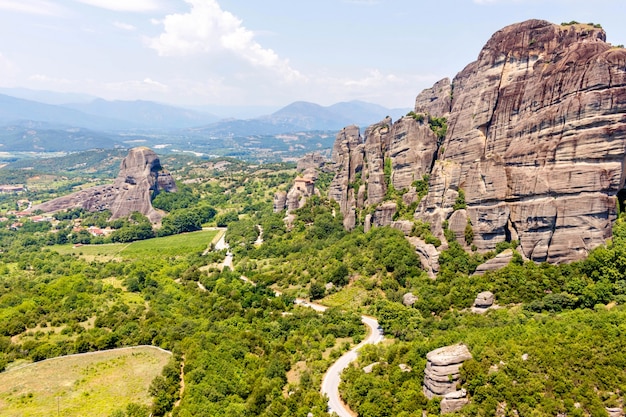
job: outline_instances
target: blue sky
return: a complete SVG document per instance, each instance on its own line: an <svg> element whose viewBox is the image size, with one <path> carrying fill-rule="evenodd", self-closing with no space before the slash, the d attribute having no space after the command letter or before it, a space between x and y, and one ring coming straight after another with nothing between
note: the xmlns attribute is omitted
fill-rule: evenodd
<svg viewBox="0 0 626 417"><path fill-rule="evenodd" d="M573 20L602 24L612 44L626 44L626 2L622 0L444 0L435 1L401 0L0 0L0 86L83 93L104 98L125 100L144 99L179 105L265 106L278 108L300 99L325 105L357 99L392 107L412 107L415 96L441 78L453 76L476 58L481 48L493 33L504 26L531 18L545 19L555 23Z"/></svg>

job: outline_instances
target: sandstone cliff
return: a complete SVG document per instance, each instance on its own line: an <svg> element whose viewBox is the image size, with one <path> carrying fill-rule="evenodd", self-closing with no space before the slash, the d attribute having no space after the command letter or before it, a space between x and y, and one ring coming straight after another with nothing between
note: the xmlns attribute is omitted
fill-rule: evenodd
<svg viewBox="0 0 626 417"><path fill-rule="evenodd" d="M392 124L389 120L369 128L363 141L355 127L350 128L351 142L345 132L339 134L332 154L340 168L329 196L339 201L343 214L383 202L386 184L412 193L411 182L429 173L428 192L415 211L415 219L430 222L432 232L444 241L441 224L447 219L453 232L460 237L469 219L474 233L473 245L480 251L493 250L498 242L519 240L521 253L528 259L558 263L581 258L609 237L626 178L626 50L606 43L604 30L590 25L556 25L545 21L531 20L506 27L493 35L474 62L466 67L451 81L444 79L417 96L413 117L406 117ZM367 197L361 208L356 191L348 186L358 180L360 171ZM447 117L447 130L436 132L430 121L439 121ZM454 214L461 190L465 197L465 211ZM383 160L391 164L390 178L385 181Z"/></svg>
<svg viewBox="0 0 626 417"><path fill-rule="evenodd" d="M160 191L175 192L176 188L175 182L169 173L162 172L161 163L156 153L145 147L130 149L128 154L121 163L119 173L113 184L94 187L66 196L55 199L32 207L32 210L41 210L45 212L54 212L71 208L81 207L89 211L111 210L111 219L127 217L133 212L139 212L146 216L154 223L160 221L162 215L153 208L151 202L153 196Z"/></svg>

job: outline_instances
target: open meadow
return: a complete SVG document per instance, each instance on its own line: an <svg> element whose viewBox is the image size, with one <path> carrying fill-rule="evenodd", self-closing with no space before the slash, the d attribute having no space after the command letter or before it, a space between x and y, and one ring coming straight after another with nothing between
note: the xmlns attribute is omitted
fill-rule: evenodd
<svg viewBox="0 0 626 417"><path fill-rule="evenodd" d="M163 237L154 238L128 243L119 243L95 245L57 245L50 248L62 254L75 254L80 256L88 261L130 260L156 256L154 255L173 257L186 255L195 252L202 252L218 239L222 232L218 230L202 230L200 231Z"/></svg>
<svg viewBox="0 0 626 417"><path fill-rule="evenodd" d="M0 414L4 416L19 417L56 416L72 417L97 416L108 417L117 410L125 410L130 403L148 407L152 401L148 391L151 382L161 371L171 357L171 353L151 346L133 347L59 357L11 369L0 374Z"/></svg>

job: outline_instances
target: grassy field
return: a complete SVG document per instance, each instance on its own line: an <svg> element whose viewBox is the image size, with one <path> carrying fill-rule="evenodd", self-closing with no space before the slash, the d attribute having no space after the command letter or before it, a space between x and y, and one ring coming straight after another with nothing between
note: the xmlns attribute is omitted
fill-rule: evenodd
<svg viewBox="0 0 626 417"><path fill-rule="evenodd" d="M363 304L368 295L368 291L361 286L352 284L343 288L337 292L327 296L319 301L322 304L331 307L341 307L345 309L357 311L359 307Z"/></svg>
<svg viewBox="0 0 626 417"><path fill-rule="evenodd" d="M127 348L55 358L0 373L0 415L7 417L61 416L68 417L107 417L119 409L124 410L129 403L150 405L149 386L154 377L158 375L171 357L171 353L152 347Z"/></svg>
<svg viewBox="0 0 626 417"><path fill-rule="evenodd" d="M74 247L73 245L59 245L51 247L51 249L63 254L75 254L79 255L88 261L96 260L101 261L132 259L137 259L155 256L156 253L160 256L176 256L185 255L192 252L202 252L214 241L220 232L216 230L203 230L201 231L151 239L129 243L123 243L96 245L86 245Z"/></svg>

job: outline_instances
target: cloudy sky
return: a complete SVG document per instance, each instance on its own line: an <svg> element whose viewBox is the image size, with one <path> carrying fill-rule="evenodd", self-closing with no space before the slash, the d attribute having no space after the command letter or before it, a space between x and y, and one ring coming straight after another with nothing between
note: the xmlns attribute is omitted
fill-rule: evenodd
<svg viewBox="0 0 626 417"><path fill-rule="evenodd" d="M357 99L392 107L411 107L418 92L445 76L452 77L474 58L492 33L504 26L530 18L544 19L557 23L574 20L602 24L612 44L626 44L626 1L617 0L262 0L0 0L0 87L22 87L31 89L83 93L108 99L134 100L143 99L178 105L267 106L278 108L298 100L312 101L324 105Z"/></svg>

